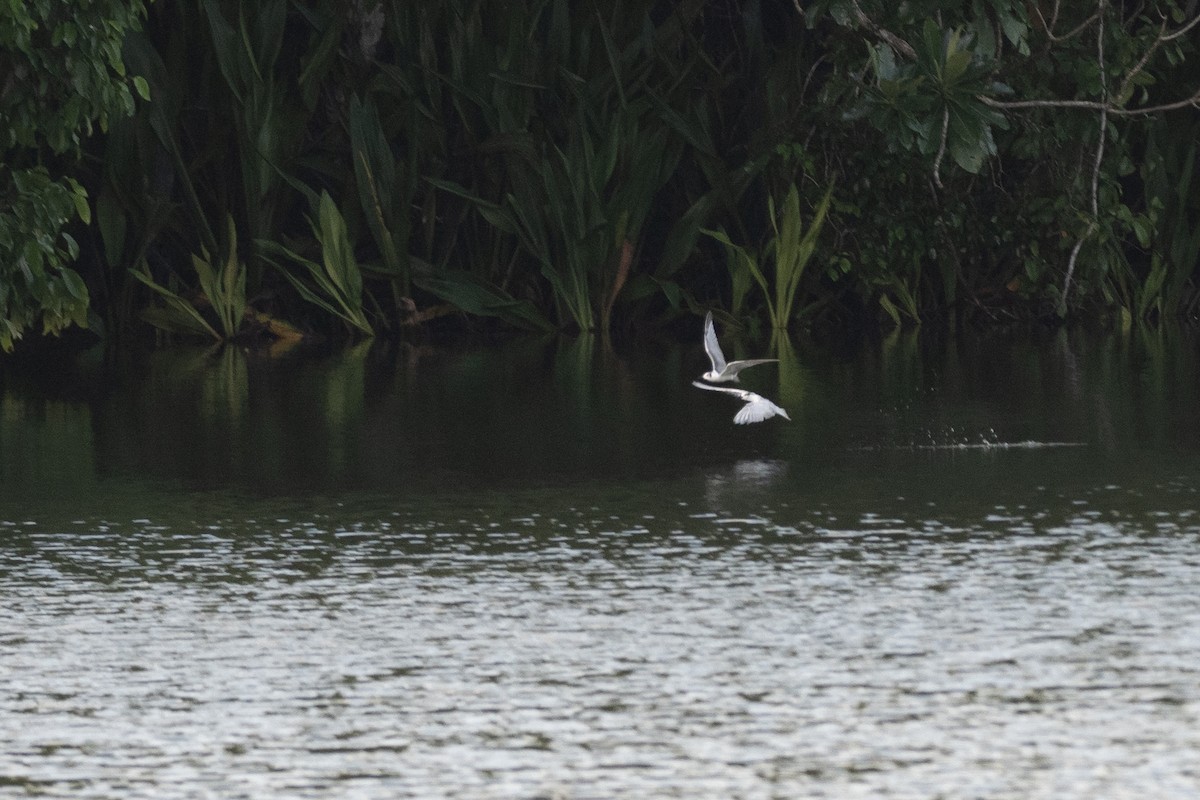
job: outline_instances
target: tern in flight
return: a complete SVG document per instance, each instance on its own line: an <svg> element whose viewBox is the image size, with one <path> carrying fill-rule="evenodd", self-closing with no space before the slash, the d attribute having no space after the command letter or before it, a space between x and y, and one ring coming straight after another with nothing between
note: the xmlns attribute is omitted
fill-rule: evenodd
<svg viewBox="0 0 1200 800"><path fill-rule="evenodd" d="M738 373L748 367L760 364L778 361L778 359L754 359L726 362L724 355L719 345L716 334L711 311L705 317L704 342L705 350L711 362L712 369L702 375L703 379L712 383L739 382Z"/></svg>
<svg viewBox="0 0 1200 800"><path fill-rule="evenodd" d="M716 386L698 381L693 381L694 386L708 390L726 393L737 397L746 403L734 417L734 424L747 424L759 422L778 415L790 421L790 418L784 409L758 394L745 390Z"/></svg>

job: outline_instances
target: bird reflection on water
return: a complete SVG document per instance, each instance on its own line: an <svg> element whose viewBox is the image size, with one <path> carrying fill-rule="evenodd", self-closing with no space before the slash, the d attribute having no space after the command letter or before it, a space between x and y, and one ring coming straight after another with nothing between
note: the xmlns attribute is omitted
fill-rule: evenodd
<svg viewBox="0 0 1200 800"><path fill-rule="evenodd" d="M731 504L745 498L759 495L777 486L788 475L788 462L777 459L744 459L727 466L708 471L705 476L705 499L710 508L726 508Z"/></svg>

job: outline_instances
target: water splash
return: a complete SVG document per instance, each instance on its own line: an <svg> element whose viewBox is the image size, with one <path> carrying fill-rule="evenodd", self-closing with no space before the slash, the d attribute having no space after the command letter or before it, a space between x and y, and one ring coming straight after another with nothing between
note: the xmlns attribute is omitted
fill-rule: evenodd
<svg viewBox="0 0 1200 800"><path fill-rule="evenodd" d="M1077 447L1085 446L1086 442L1027 440L1013 441L1002 439L992 427L972 438L964 438L953 428L949 428L949 434L935 439L931 433L931 441L924 444L914 444L912 449L931 450L996 450Z"/></svg>
<svg viewBox="0 0 1200 800"><path fill-rule="evenodd" d="M901 450L960 451L986 451L1081 447L1086 446L1087 442L1026 439L1027 440L1009 440L1002 438L993 427L984 432L973 434L966 434L952 427L939 431L926 431L906 443L863 445L852 449L860 451Z"/></svg>

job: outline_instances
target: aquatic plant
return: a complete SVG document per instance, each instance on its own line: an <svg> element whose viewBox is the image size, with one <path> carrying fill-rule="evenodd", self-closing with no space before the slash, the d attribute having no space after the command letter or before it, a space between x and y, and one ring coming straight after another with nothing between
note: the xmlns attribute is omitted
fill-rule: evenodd
<svg viewBox="0 0 1200 800"><path fill-rule="evenodd" d="M413 171L400 169L381 124L376 106L370 99L362 100L356 95L351 98L349 109L349 126L351 153L359 201L369 229L380 253L382 270L393 279L402 297L411 294L411 278L407 248L409 236L409 208L416 183Z"/></svg>
<svg viewBox="0 0 1200 800"><path fill-rule="evenodd" d="M246 267L238 257L236 229L231 216L227 220L227 256L215 267L207 250L192 256L191 261L199 283L199 293L194 301L190 301L177 292L156 282L150 273L147 263L143 259L137 268L130 271L131 275L166 300L166 306L146 308L142 318L165 331L207 334L218 340L234 338L242 326L247 306L246 297ZM215 327L203 314L199 304L211 310L216 322Z"/></svg>
<svg viewBox="0 0 1200 800"><path fill-rule="evenodd" d="M833 187L829 186L815 208L809 225L804 225L800 209L799 191L793 183L786 193L783 205L777 213L773 197L768 199L768 215L773 235L757 253L751 253L746 247L735 244L722 230L706 230L702 231L724 245L728 254L727 264L734 289L735 304L740 305L738 299L744 295L750 276L760 288L768 311L771 327L778 330L787 328L792 321L804 271L814 251L830 205ZM768 271L763 268L764 262L773 265Z"/></svg>
<svg viewBox="0 0 1200 800"><path fill-rule="evenodd" d="M625 0L587 8L564 0L450 0L444 3L239 3L223 0L147 5L132 1L102 0L87 11L115 15L101 36L81 38L79 19L45 20L37 3L0 22L0 62L18 76L36 67L48 82L15 81L0 100L0 218L0 347L8 348L32 324L51 332L95 318L116 332L146 304L163 307L130 268L190 303L206 294L191 258L220 253L221 221L230 215L244 242L245 294L302 317L305 327L395 332L440 317L483 316L513 327L595 331L668 323L693 308L724 306L743 319L762 305L772 327L823 322L898 325L962 314L986 316L1110 314L1157 320L1200 313L1195 192L1194 62L1200 55L1196 15L1171 2L1151 3L1138 15L1109 2L1047 10L1012 0L973 5L941 0L918 6L871 0L744 4L735 17L704 1ZM352 262L362 285L337 288L325 254ZM74 76L95 90L84 97L60 78L85 62L99 69ZM331 196L349 247L342 247L329 210L321 226L321 193ZM702 246L705 231L717 231L743 250ZM26 34L33 16L61 52ZM215 308L201 314L224 337ZM63 51L78 60L50 70ZM316 274L279 248L321 267Z"/></svg>
<svg viewBox="0 0 1200 800"><path fill-rule="evenodd" d="M309 222L320 253L320 261L314 261L276 242L259 241L265 257L306 301L341 320L352 330L367 336L374 336L374 330L364 310L362 273L351 243L344 218L327 191L320 194L315 219L310 218ZM298 274L288 267L289 263L301 266L304 274Z"/></svg>

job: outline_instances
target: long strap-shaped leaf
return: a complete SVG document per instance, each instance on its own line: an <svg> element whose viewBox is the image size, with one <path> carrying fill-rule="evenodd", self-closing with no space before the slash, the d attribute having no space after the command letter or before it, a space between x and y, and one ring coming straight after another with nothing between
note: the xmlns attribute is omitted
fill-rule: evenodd
<svg viewBox="0 0 1200 800"><path fill-rule="evenodd" d="M342 319L354 328L368 336L374 335L374 331L363 309L362 298L363 291L361 270L354 256L344 219L327 192L322 192L319 202L318 220L309 222L322 248L322 262L318 264L274 242L259 241L265 253L276 253L304 267L320 293L277 261L268 257L268 261L273 264L307 301Z"/></svg>
<svg viewBox="0 0 1200 800"><path fill-rule="evenodd" d="M181 328L194 332L209 335L217 340L221 340L221 335L210 325L193 305L179 295L155 282L148 272L148 269L143 261L142 269L130 269L129 274L166 299L168 307L176 314L173 322Z"/></svg>

